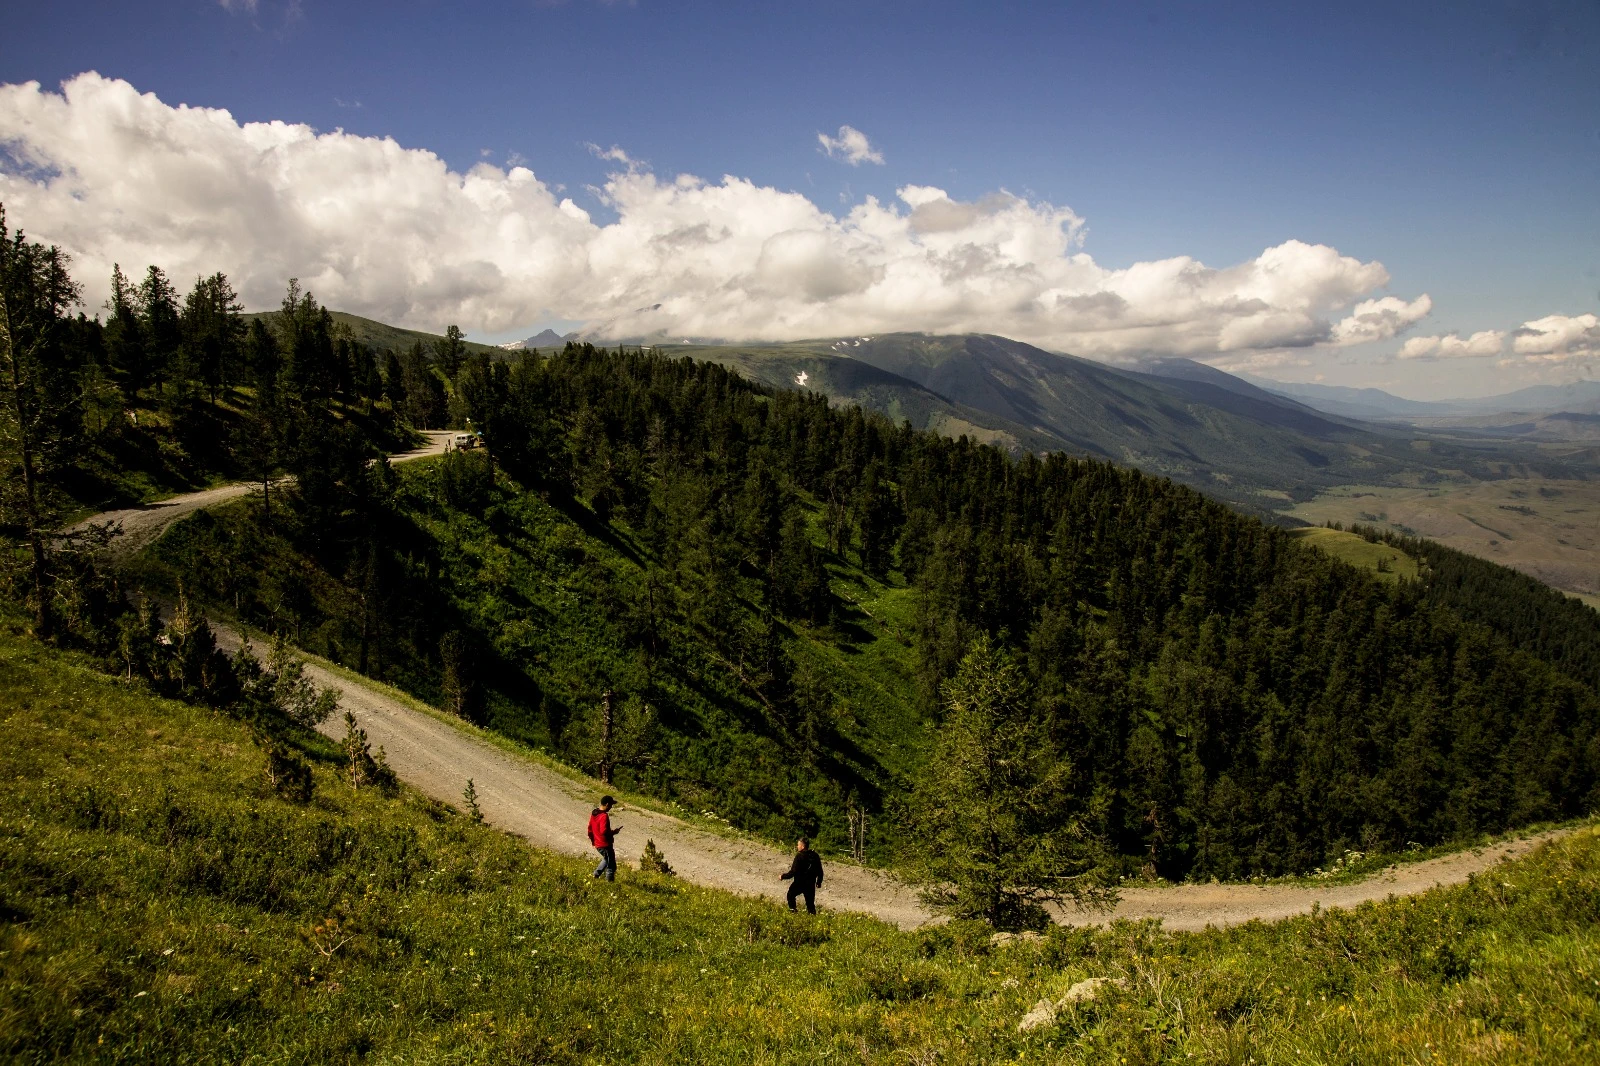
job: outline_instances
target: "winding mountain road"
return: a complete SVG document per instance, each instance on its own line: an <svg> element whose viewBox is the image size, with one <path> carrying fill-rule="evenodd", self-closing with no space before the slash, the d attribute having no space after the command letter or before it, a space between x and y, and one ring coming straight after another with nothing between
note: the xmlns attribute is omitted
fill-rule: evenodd
<svg viewBox="0 0 1600 1066"><path fill-rule="evenodd" d="M566 854L592 857L584 830L598 791L490 741L481 732L440 713L421 710L405 697L377 683L338 674L315 662L307 662L308 673L320 685L341 688L340 710L350 710L402 780L430 797L455 805L470 778L487 821L538 846ZM1219 884L1127 889L1112 914L1064 909L1056 918L1068 924L1100 924L1112 919L1160 919L1168 930L1196 930L1257 920L1272 921L1320 908L1341 908L1464 881L1472 874L1527 853L1560 833L1549 832L1385 870L1359 883L1323 886ZM618 859L635 865L646 840L654 840L679 875L691 882L753 896L782 899L785 886L777 877L788 866L788 852L740 834L712 832L662 812L626 807L616 810ZM913 889L879 872L833 860L820 896L824 907L873 915L904 928L915 928L931 919ZM74 528L119 521L123 533L113 554L125 557L154 541L167 526L189 513L249 493L255 486L235 484L177 497L146 507L100 514ZM399 462L442 454L448 434L435 433L427 446L391 458ZM241 641L236 631L218 625L219 643L232 650ZM330 737L343 735L342 715L336 715L322 728Z"/></svg>
<svg viewBox="0 0 1600 1066"><path fill-rule="evenodd" d="M259 483L239 482L172 497L137 507L103 512L69 527L68 532L84 532L91 527L114 523L122 533L111 544L110 550L114 557L129 557L152 542L174 521L202 509L247 495L259 487ZM455 431L426 431L427 443L410 451L389 456L391 464L442 455ZM279 479L272 484L281 484L284 479Z"/></svg>

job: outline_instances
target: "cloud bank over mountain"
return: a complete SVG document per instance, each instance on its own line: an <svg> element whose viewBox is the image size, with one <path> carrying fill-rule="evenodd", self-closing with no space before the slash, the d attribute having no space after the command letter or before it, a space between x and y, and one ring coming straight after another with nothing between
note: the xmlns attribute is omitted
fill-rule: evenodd
<svg viewBox="0 0 1600 1066"><path fill-rule="evenodd" d="M658 177L616 150L615 161L627 164L593 192L616 220L602 223L522 165L453 171L434 154L381 139L281 122L239 124L226 110L168 104L123 82L87 72L50 93L35 83L0 86L0 193L14 225L72 252L91 309L103 300L113 261L133 272L155 262L180 281L222 268L253 307L273 306L291 275L331 306L414 327L503 331L552 313L587 322L601 335L781 340L897 330L994 332L1061 350L1108 357L1158 352L1247 361L1265 353L1389 340L1429 315L1431 298L1376 295L1390 280L1382 263L1359 261L1327 246L1288 240L1243 263L1217 268L1183 256L1109 269L1082 251L1083 220L1069 208L1001 192L967 203L931 186L903 185L892 202L870 198L841 215L826 212L804 196L736 178Z"/></svg>

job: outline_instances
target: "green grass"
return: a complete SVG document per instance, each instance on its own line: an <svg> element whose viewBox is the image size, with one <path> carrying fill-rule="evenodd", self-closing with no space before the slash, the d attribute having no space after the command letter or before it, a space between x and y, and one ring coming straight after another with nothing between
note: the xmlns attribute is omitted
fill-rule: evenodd
<svg viewBox="0 0 1600 1066"><path fill-rule="evenodd" d="M1288 531L1291 537L1359 568L1374 573L1380 580L1395 581L1402 579L1415 580L1419 572L1416 560L1403 552L1384 544L1375 544L1354 533L1326 527L1305 527Z"/></svg>
<svg viewBox="0 0 1600 1066"><path fill-rule="evenodd" d="M1600 835L1590 828L1453 890L1233 931L1167 935L1150 925L1123 924L1101 931L1056 930L1045 940L991 951L982 930L963 925L911 934L850 915L791 918L774 906L627 870L614 887L589 881L587 863L544 854L403 789L392 797L342 784L329 743L307 735L298 741L315 766L316 796L305 806L278 799L262 779L264 757L240 725L215 712L154 698L77 657L43 648L0 620L0 1058L15 1062L341 1062L750 1063L771 1062L1592 1062L1600 1051ZM1054 1027L1020 1035L1015 1025L1033 1004L1091 976L1123 977L1127 986L1060 1013Z"/></svg>

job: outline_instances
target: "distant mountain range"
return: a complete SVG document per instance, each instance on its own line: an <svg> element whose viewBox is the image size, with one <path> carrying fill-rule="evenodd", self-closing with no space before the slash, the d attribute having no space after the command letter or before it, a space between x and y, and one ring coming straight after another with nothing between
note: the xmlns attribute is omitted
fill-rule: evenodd
<svg viewBox="0 0 1600 1066"><path fill-rule="evenodd" d="M937 336L905 333L766 345L667 345L664 351L722 363L773 386L808 389L952 436L964 435L1017 450L1060 451L1102 457L1176 479L1258 511L1277 510L1336 484L1413 484L1450 475L1503 476L1508 469L1554 476L1561 461L1528 442L1450 433L1425 433L1407 426L1361 421L1187 359L1154 359L1135 369L1118 368L990 335Z"/></svg>
<svg viewBox="0 0 1600 1066"><path fill-rule="evenodd" d="M991 335L898 334L775 344L658 344L663 352L717 362L774 387L807 389L954 437L963 435L1015 451L1064 452L1105 458L1183 482L1258 513L1278 512L1336 485L1425 485L1441 479L1586 476L1600 467L1600 384L1533 388L1486 400L1436 404L1406 400L1383 392L1245 379L1181 357L1151 359L1135 368L1119 368ZM374 347L396 349L439 339L432 335L334 311L334 318L353 338ZM499 348L468 342L471 350L552 349L581 337L549 330ZM1505 413L1552 405L1565 408L1560 414Z"/></svg>
<svg viewBox="0 0 1600 1066"><path fill-rule="evenodd" d="M1287 383L1240 375L1264 390L1292 398L1324 412L1357 419L1413 422L1421 420L1453 420L1512 414L1518 415L1563 413L1600 414L1600 382L1582 381L1560 386L1542 385L1484 398L1447 401L1418 401L1401 398L1375 388L1354 388L1313 383ZM1514 422L1529 423L1524 417Z"/></svg>

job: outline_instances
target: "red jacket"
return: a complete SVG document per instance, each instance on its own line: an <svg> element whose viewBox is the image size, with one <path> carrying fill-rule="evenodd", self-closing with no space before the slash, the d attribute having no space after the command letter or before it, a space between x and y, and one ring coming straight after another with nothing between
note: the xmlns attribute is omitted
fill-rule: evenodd
<svg viewBox="0 0 1600 1066"><path fill-rule="evenodd" d="M608 812L596 807L592 812L588 825L588 832L591 843L595 848L612 846L614 838L614 832L610 825Z"/></svg>

